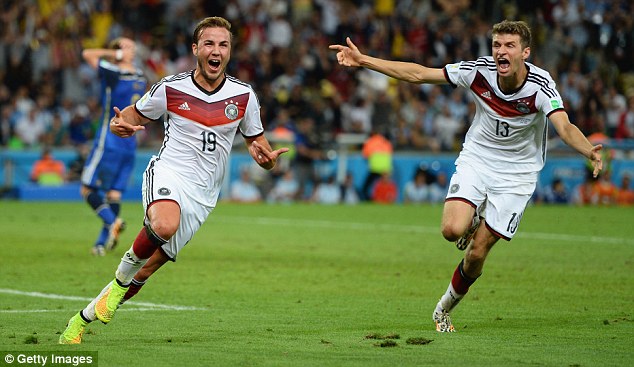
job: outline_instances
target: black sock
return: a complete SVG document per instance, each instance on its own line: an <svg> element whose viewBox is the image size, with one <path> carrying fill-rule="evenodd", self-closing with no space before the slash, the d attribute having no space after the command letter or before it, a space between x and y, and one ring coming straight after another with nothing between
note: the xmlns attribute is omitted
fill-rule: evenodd
<svg viewBox="0 0 634 367"><path fill-rule="evenodd" d="M80 312L79 313L81 318L87 323L89 323L93 321L94 320L90 320L84 316L83 311L84 310L80 310Z"/></svg>
<svg viewBox="0 0 634 367"><path fill-rule="evenodd" d="M104 200L102 196L96 191L91 191L86 197L86 202L90 205L93 210L97 212L100 206L104 205Z"/></svg>
<svg viewBox="0 0 634 367"><path fill-rule="evenodd" d="M120 209L120 205L121 207L120 201L108 201L108 203L112 211L115 215L117 217L119 217Z"/></svg>

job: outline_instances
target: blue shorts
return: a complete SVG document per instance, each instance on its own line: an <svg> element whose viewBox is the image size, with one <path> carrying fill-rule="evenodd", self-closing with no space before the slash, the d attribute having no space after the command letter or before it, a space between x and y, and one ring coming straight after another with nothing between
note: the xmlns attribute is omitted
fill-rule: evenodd
<svg viewBox="0 0 634 367"><path fill-rule="evenodd" d="M130 176L132 173L134 166L135 155L133 151L123 151L120 149L107 149L94 148L91 152L84 166L81 178L82 184L91 188L106 191L115 190L120 192L124 192L128 185Z"/></svg>

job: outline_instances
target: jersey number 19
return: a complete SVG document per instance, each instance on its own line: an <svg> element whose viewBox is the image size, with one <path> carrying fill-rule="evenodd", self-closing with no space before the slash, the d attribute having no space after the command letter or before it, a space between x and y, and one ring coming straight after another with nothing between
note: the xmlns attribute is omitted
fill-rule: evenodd
<svg viewBox="0 0 634 367"><path fill-rule="evenodd" d="M201 133L202 139L202 151L212 152L215 151L216 147L216 134L213 132L208 132L204 131Z"/></svg>

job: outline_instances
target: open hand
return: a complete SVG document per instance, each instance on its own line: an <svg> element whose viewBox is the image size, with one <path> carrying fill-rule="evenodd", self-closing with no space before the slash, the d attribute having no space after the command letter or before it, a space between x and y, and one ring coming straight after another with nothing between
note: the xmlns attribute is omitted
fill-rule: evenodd
<svg viewBox="0 0 634 367"><path fill-rule="evenodd" d="M597 178L599 173L602 169L602 156L601 154L602 146L603 145L599 144L594 146L593 147L591 151L591 158L590 158L594 169L593 170L593 177Z"/></svg>

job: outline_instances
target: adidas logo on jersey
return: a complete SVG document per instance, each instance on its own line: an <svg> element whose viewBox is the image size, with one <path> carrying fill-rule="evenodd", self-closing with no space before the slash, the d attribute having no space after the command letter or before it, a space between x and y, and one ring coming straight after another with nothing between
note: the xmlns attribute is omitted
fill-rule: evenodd
<svg viewBox="0 0 634 367"><path fill-rule="evenodd" d="M181 104L178 108L180 110L185 110L189 111L190 109L190 107L189 107L187 102L185 102Z"/></svg>
<svg viewBox="0 0 634 367"><path fill-rule="evenodd" d="M491 95L490 91L486 91L482 93L481 92L481 96L485 98L490 100L491 99Z"/></svg>

